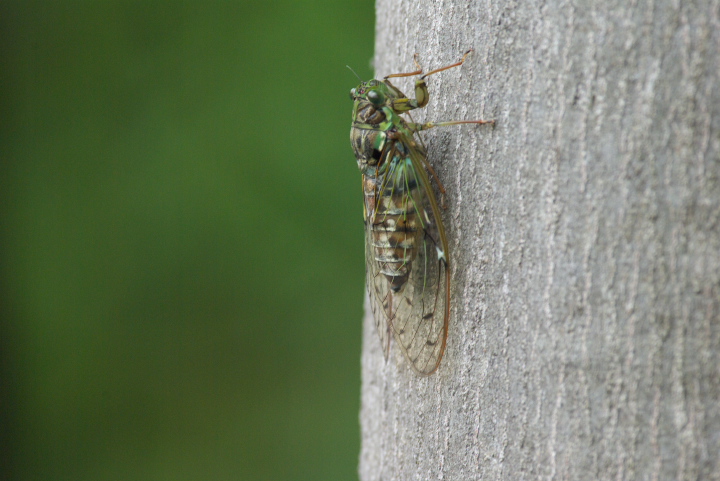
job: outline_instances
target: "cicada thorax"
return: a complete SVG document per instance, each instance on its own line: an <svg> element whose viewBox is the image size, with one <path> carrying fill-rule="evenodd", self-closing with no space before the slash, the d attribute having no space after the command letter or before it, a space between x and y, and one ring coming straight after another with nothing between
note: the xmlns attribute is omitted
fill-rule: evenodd
<svg viewBox="0 0 720 481"><path fill-rule="evenodd" d="M378 108L370 102L364 101L359 104L356 113L355 121L359 123L378 126L387 119L382 110Z"/></svg>
<svg viewBox="0 0 720 481"><path fill-rule="evenodd" d="M407 282L412 270L413 262L417 256L419 243L423 240L425 224L422 198L418 186L416 172L408 155L407 146L390 138L380 157L381 161L375 176L369 175L364 176L364 185L367 221L371 230L374 259L378 266L378 270L387 280L389 289L395 293L400 292Z"/></svg>
<svg viewBox="0 0 720 481"><path fill-rule="evenodd" d="M354 112L354 117L350 135L351 142L358 164L359 169L365 174L375 172L378 166L388 160L382 156L388 153L388 141L391 128L387 124L387 120L383 111L368 101L359 102Z"/></svg>

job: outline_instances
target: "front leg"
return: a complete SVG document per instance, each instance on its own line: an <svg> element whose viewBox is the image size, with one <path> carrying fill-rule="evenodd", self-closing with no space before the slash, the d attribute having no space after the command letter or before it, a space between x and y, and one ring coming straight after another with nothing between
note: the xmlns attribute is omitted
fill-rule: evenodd
<svg viewBox="0 0 720 481"><path fill-rule="evenodd" d="M392 103L392 108L397 112L403 113L418 108L422 108L426 106L429 100L429 94L424 77L415 80L415 99L402 98L394 100Z"/></svg>
<svg viewBox="0 0 720 481"><path fill-rule="evenodd" d="M429 100L429 94L425 80L426 77L452 68L461 66L469 54L474 50L470 49L465 53L460 61L450 65L433 70L423 75L415 81L415 99L402 98L392 101L392 107L396 112L403 113L417 108L421 108L426 106ZM417 53L414 59L418 70L408 73L393 74L385 77L385 81L390 78L406 77L422 73L422 70L417 60ZM425 128L430 128L435 125L432 125Z"/></svg>

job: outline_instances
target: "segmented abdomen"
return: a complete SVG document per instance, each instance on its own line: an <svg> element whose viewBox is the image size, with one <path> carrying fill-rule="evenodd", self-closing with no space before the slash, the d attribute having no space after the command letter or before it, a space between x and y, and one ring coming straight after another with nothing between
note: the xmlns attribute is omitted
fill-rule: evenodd
<svg viewBox="0 0 720 481"><path fill-rule="evenodd" d="M417 247L424 232L421 219L417 209L421 205L413 168L409 159L401 159L396 157L388 167L386 174L380 177L364 176L364 188L367 222L371 223L373 254L381 273L388 279L389 288L394 292L400 292L407 281L412 268L412 263L417 255Z"/></svg>

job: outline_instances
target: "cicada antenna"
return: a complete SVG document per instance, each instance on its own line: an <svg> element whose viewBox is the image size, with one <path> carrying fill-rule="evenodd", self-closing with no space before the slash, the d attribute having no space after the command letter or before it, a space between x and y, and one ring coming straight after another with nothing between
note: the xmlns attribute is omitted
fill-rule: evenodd
<svg viewBox="0 0 720 481"><path fill-rule="evenodd" d="M346 66L352 73L356 75L356 76L360 81L361 82L363 81L361 77L348 65L346 65Z"/></svg>

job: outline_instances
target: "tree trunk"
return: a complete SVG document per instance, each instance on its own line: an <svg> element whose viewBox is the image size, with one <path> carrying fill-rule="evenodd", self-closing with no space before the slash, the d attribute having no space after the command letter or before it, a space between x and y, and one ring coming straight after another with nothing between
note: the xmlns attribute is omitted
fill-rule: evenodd
<svg viewBox="0 0 720 481"><path fill-rule="evenodd" d="M509 2L378 0L375 66L378 77L414 69L414 52L425 71L456 62L469 47L475 50L463 66L429 77L430 103L414 120L497 119L497 126L456 126L425 132L430 161L447 190L444 220L449 236L453 302L447 350L438 372L427 378L414 374L393 342L389 363L385 362L370 313L364 319L360 480L720 479L720 1L627 0L523 3ZM412 80L395 83L408 94Z"/></svg>

